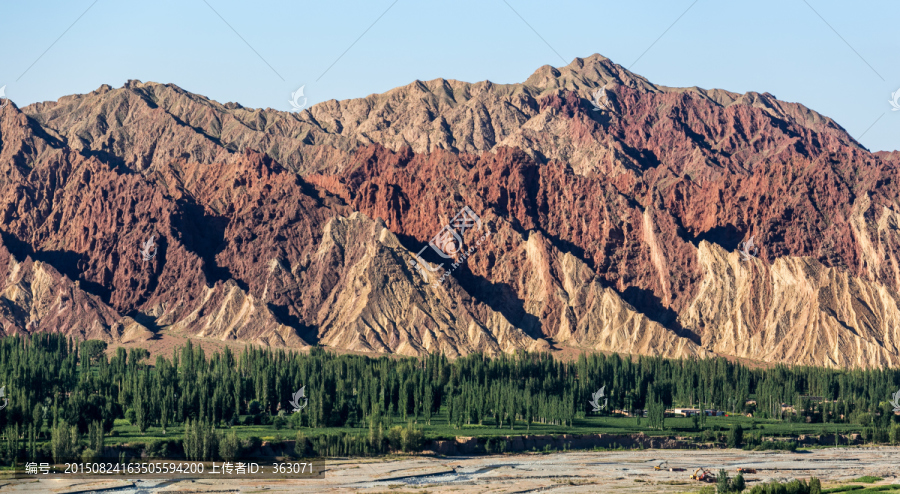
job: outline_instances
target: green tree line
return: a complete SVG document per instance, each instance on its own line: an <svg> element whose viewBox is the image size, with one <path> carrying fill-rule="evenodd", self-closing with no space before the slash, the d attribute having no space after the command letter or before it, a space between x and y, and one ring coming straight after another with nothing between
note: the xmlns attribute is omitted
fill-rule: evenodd
<svg viewBox="0 0 900 494"><path fill-rule="evenodd" d="M755 416L787 419L782 409L783 402L820 421L846 421L861 417L872 427L885 428L894 416L888 399L900 386L900 369L843 370L779 365L768 368L753 368L720 358L672 360L654 357L584 354L573 361L562 361L545 354L520 353L493 357L477 354L452 360L436 353L422 358L371 357L335 354L316 347L307 353L249 346L237 354L228 349L208 355L190 342L174 351L170 359L159 355L151 365L146 349L119 349L107 356L105 343L95 340L80 342L59 334L43 333L28 337L12 336L0 339L0 386L6 385L7 407L0 412L0 425L8 442L21 440L24 445L50 439L53 433L92 438L112 430L115 419L126 418L142 432L153 426L164 430L172 424L189 425L191 450L202 456L214 445L201 442L207 429L249 421L280 419L279 411L292 412L292 393L304 386L309 405L290 418L300 427L357 427L387 437L395 418L412 423L427 423L443 409L454 426L488 423L510 429L528 430L533 423L570 425L581 416L618 410L647 409L650 426L664 428L664 409L674 406L713 408L734 412L746 411L748 398L756 398ZM588 399L603 385L609 402L603 412L593 412Z"/></svg>

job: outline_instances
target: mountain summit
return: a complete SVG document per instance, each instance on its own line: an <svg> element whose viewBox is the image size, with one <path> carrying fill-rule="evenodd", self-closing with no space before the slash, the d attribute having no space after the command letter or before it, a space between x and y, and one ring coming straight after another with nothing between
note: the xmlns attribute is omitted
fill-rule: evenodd
<svg viewBox="0 0 900 494"><path fill-rule="evenodd" d="M172 85L138 81L19 108L10 103L0 111L0 335L52 331L111 341L141 341L161 332L299 348L317 344L343 350L414 355L435 352L457 355L557 348L677 357L720 355L759 361L849 367L900 366L900 212L896 153L869 153L830 118L767 94L659 86L595 54L560 68L542 66L522 84L468 83L444 79L421 81L365 98L324 102L297 113L222 104ZM465 207L480 220L454 229ZM427 246L436 237L445 255ZM752 237L756 251L739 250Z"/></svg>

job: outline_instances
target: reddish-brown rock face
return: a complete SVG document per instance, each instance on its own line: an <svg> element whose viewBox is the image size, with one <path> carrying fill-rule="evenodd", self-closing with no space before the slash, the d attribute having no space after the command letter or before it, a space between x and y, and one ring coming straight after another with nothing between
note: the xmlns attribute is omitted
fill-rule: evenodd
<svg viewBox="0 0 900 494"><path fill-rule="evenodd" d="M319 344L350 350L417 354L440 351L453 355L548 348L546 340L585 349L671 356L733 355L742 358L839 366L900 365L900 332L892 323L899 318L900 244L897 153L869 153L831 120L797 104L781 102L772 95L657 86L597 55L560 68L542 67L523 84L505 85L438 80L413 84L364 99L325 102L298 114L223 105L170 85L137 82L18 109L12 104L0 110L0 320L4 332L59 331L114 340L145 338L162 329L193 335L296 347ZM463 234L468 258L444 259L428 248L422 256L431 266L445 263L426 280L415 270L414 256L466 205L479 216L483 227ZM735 250L752 236L760 251L747 261ZM145 261L140 249L153 235L156 255Z"/></svg>

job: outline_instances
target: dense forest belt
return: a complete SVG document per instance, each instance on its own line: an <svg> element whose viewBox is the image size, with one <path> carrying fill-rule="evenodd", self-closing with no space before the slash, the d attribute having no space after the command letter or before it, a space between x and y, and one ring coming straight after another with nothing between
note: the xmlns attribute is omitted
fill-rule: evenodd
<svg viewBox="0 0 900 494"><path fill-rule="evenodd" d="M146 362L147 350L118 348L114 355L106 356L104 342L93 340L78 342L60 334L0 338L0 386L5 386L6 406L0 412L3 460L99 454L111 444L133 441L162 444L172 453L200 459L222 457L249 449L264 438L294 439L295 433L306 436L297 453L325 456L382 454L394 451L421 451L426 443L461 436L493 437L564 432L596 434L639 432L699 436L698 442L759 443L761 436L861 432L868 443L900 442L900 416L894 414L889 400L900 385L899 369L853 370L779 366L756 370L721 358L680 360L595 354L583 355L573 362L561 362L543 354L520 353L492 358L477 354L454 360L436 354L420 358L380 358L334 354L315 347L308 354L248 346L238 355L229 349L208 355L188 342L169 358L158 356L153 364ZM667 418L665 409L688 407L724 410L732 417ZM621 416L619 410L645 410L644 418ZM488 453L505 446L495 440Z"/></svg>

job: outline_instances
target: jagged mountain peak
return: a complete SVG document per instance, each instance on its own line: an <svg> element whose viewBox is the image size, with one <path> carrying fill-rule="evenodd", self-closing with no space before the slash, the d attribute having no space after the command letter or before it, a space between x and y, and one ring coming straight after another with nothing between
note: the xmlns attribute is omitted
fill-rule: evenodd
<svg viewBox="0 0 900 494"><path fill-rule="evenodd" d="M823 365L872 367L900 363L900 336L894 328L900 282L900 190L896 155L868 153L829 118L766 93L658 86L597 54L558 68L543 66L521 84L472 83L443 79L421 81L363 98L323 102L297 113L222 104L173 85L138 81L19 108L10 104L0 112L0 234L12 261L0 263L0 316L5 333L71 328L81 337L141 339L168 330L194 336L302 348L319 343L346 350L417 355L438 350L451 355L560 347L675 357L718 355ZM62 317L50 285L87 305ZM756 250L738 253L751 236Z"/></svg>

